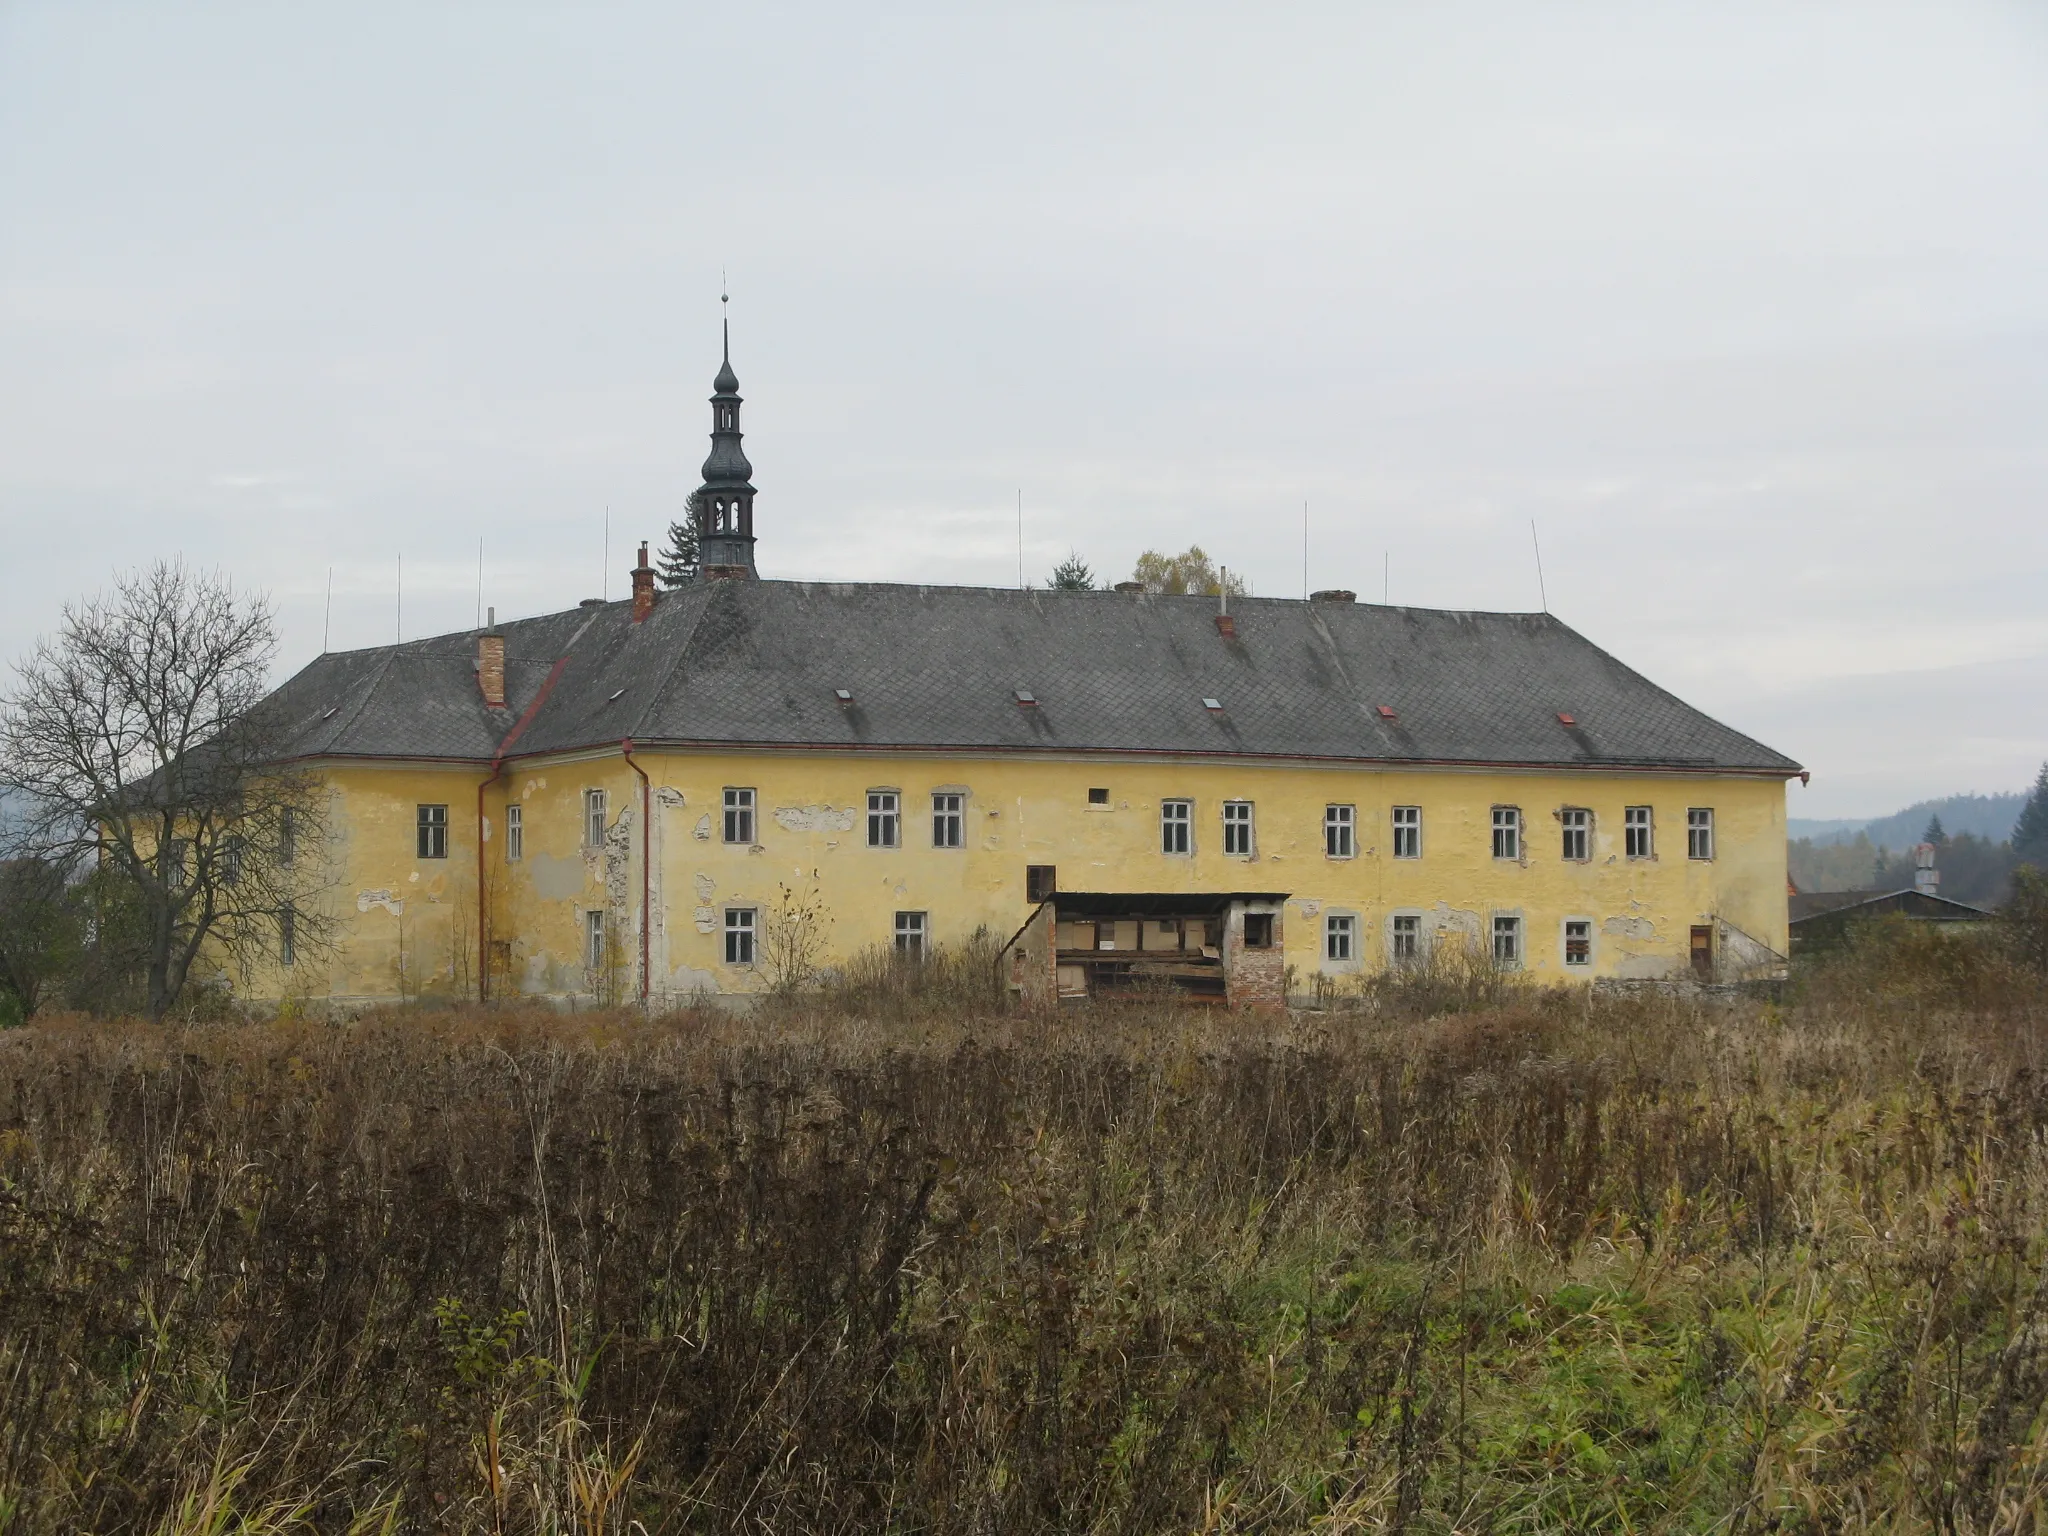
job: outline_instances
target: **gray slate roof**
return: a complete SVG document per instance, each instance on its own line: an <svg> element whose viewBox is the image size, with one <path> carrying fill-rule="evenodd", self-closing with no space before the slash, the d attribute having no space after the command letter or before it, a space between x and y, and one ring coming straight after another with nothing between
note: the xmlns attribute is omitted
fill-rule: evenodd
<svg viewBox="0 0 2048 1536"><path fill-rule="evenodd" d="M1235 639L1217 633L1215 598L869 584L723 580L665 594L643 624L625 601L506 624L508 707L485 708L476 683L472 632L319 658L280 688L271 702L296 722L298 755L489 760L561 663L560 676L509 749L512 757L618 742L774 746L1244 755L1345 761L1632 767L1796 775L1799 764L1685 705L1547 614L1494 614L1272 599L1234 599Z"/></svg>

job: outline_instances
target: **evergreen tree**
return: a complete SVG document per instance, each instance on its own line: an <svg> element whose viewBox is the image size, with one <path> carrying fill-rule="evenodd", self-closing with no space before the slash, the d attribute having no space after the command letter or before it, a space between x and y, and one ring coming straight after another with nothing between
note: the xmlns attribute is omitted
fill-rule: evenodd
<svg viewBox="0 0 2048 1536"><path fill-rule="evenodd" d="M2020 862L2048 870L2048 762L2044 764L2015 824L2011 839L2012 852Z"/></svg>
<svg viewBox="0 0 2048 1536"><path fill-rule="evenodd" d="M1933 814L1922 836L1922 841L1938 848L1946 844L1948 839L1938 814Z"/></svg>
<svg viewBox="0 0 2048 1536"><path fill-rule="evenodd" d="M699 568L698 493L693 491L686 501L683 520L669 524L666 544L655 560L659 580L667 588L673 589L696 581Z"/></svg>
<svg viewBox="0 0 2048 1536"><path fill-rule="evenodd" d="M1096 583L1092 570L1077 552L1070 552L1069 556L1053 570L1048 585L1052 590L1071 591L1095 591Z"/></svg>

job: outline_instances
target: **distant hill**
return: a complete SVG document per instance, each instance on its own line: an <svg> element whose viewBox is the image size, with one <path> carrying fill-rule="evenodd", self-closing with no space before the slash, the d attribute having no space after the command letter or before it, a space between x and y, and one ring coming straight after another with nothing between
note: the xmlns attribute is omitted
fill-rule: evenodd
<svg viewBox="0 0 2048 1536"><path fill-rule="evenodd" d="M1968 833L1996 843L2008 840L2027 795L2022 792L1991 795L1960 795L1920 802L1888 816L1869 821L1788 819L1788 838L1809 839L1818 847L1854 842L1860 832L1876 847L1900 850L1917 844L1931 817L1939 815L1945 831L1952 836Z"/></svg>

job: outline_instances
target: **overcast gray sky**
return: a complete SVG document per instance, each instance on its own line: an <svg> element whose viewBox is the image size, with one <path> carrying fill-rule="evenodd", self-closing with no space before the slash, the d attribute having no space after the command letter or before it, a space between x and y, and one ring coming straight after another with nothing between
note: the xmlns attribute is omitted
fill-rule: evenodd
<svg viewBox="0 0 2048 1536"><path fill-rule="evenodd" d="M717 349L719 273L727 269L767 576L1014 584L1019 487L1031 579L1074 548L1114 578L1145 548L1200 544L1271 596L1300 595L1304 500L1312 581L1412 604L1536 608L1529 521L1538 522L1552 610L1659 682L1813 768L1793 815L1877 815L1926 794L2020 788L2048 753L2048 12L2040 3L1175 6L102 4L0 2L0 656L15 656L120 564L179 553L274 595L291 670L319 651L329 567L336 649L391 639L401 552L407 636L470 626L483 540L485 602L521 615L599 594L606 507L616 597L636 538L659 536L699 477Z"/></svg>

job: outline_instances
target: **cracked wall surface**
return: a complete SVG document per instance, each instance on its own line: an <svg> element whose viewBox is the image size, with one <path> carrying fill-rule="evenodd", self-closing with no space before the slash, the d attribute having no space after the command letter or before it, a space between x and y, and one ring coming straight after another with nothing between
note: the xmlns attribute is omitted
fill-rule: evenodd
<svg viewBox="0 0 2048 1536"><path fill-rule="evenodd" d="M1518 773L1180 761L760 754L636 751L634 761L651 776L648 967L654 1003L764 989L761 970L724 962L724 913L732 907L773 910L783 884L814 890L831 919L829 965L892 939L897 911L925 911L933 942L959 941L981 926L1002 941L1026 921L1025 866L1052 864L1065 891L1280 893L1291 902L1278 962L1302 979L1321 971L1324 912L1356 913L1360 972L1387 965L1395 914L1417 915L1428 942L1486 942L1496 913L1524 918L1524 968L1542 981L1684 977L1692 928L1713 928L1717 977L1773 975L1786 948L1784 786L1776 780L1661 774ZM504 945L497 989L588 1002L597 990L584 962L585 913L600 908L616 938L625 996L638 994L642 914L641 783L616 751L509 769L476 800L488 770L347 764L330 768L334 905L341 937L335 956L251 981L250 995L309 994L349 1000L475 996L484 938ZM754 787L761 810L753 844L725 845L716 808L731 785ZM901 792L901 846L866 846L866 793L881 784ZM1184 857L1160 853L1161 799L1195 801L1193 851ZM448 805L448 859L418 860L414 846L416 805ZM1256 807L1253 852L1222 853L1221 804L1246 799ZM1659 837L1653 857L1629 859L1623 847L1623 807L1652 805ZM1491 858L1490 809L1520 806L1527 835L1515 860ZM962 847L932 847L931 792L962 794ZM1326 857L1321 824L1327 804L1356 806L1354 856ZM1566 861L1554 812L1568 806L1593 812L1588 859ZM1392 858L1391 808L1423 807L1423 857ZM1716 859L1685 857L1685 813L1694 805L1716 810ZM605 790L611 812L601 848L584 848L584 793ZM1591 965L1564 965L1563 923L1591 922ZM502 830L507 804L523 810L523 858L506 860ZM477 933L478 836L483 838L490 933ZM1090 788L1107 788L1107 804L1090 804Z"/></svg>

